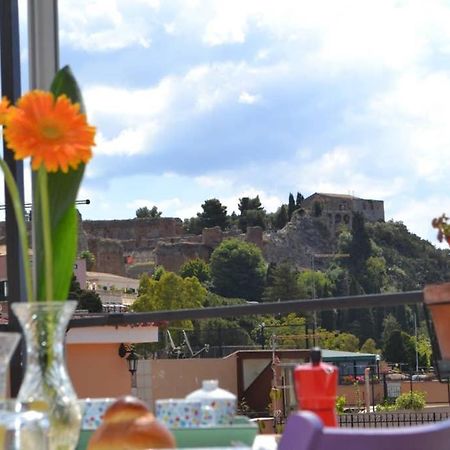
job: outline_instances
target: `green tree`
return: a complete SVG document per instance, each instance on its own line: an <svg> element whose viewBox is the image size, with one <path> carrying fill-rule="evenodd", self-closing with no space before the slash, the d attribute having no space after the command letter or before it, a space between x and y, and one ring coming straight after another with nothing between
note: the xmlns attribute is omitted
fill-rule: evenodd
<svg viewBox="0 0 450 450"><path fill-rule="evenodd" d="M79 300L80 294L81 296L81 291L82 291L79 283L75 275L72 275L71 283L69 289L68 299L71 300Z"/></svg>
<svg viewBox="0 0 450 450"><path fill-rule="evenodd" d="M239 199L239 203L238 208L241 214L240 215L238 221L239 228L244 232L246 232L248 226L260 226L265 230L266 217L266 213L260 201L259 196L257 196L254 198L244 197Z"/></svg>
<svg viewBox="0 0 450 450"><path fill-rule="evenodd" d="M82 289L81 288L79 282L73 274L69 290L68 299L72 300L76 300L78 302L77 307L78 310L87 310L89 313L102 312L103 309L101 300L99 296L95 291Z"/></svg>
<svg viewBox="0 0 450 450"><path fill-rule="evenodd" d="M184 219L183 223L183 227L186 232L185 233L198 235L202 233L202 228L203 230L201 219L198 217L193 217L188 219Z"/></svg>
<svg viewBox="0 0 450 450"><path fill-rule="evenodd" d="M172 310L190 308L196 308L201 307L206 297L207 291L195 277L183 278L172 272L164 272L158 280L151 279L146 276L142 276L138 291L138 297L131 306L131 310L137 312L168 310ZM192 328L192 323L189 321L180 321L176 325L187 328Z"/></svg>
<svg viewBox="0 0 450 450"><path fill-rule="evenodd" d="M383 320L382 325L382 340L385 344L386 343L390 336L394 331L400 331L401 327L399 323L393 314L389 313Z"/></svg>
<svg viewBox="0 0 450 450"><path fill-rule="evenodd" d="M148 207L144 206L145 207L141 207L136 210L136 218L157 218L161 217L162 213L163 212L159 212L157 206L153 206L150 210Z"/></svg>
<svg viewBox="0 0 450 450"><path fill-rule="evenodd" d="M297 192L296 199L296 204L295 202L296 209L299 209L303 203L304 197L301 193Z"/></svg>
<svg viewBox="0 0 450 450"><path fill-rule="evenodd" d="M89 290L82 290L80 294L77 309L87 310L90 313L98 313L103 311L102 303L99 295L95 291Z"/></svg>
<svg viewBox="0 0 450 450"><path fill-rule="evenodd" d="M273 224L275 229L278 230L282 229L288 222L289 221L286 206L283 204L276 212L274 216L274 222Z"/></svg>
<svg viewBox="0 0 450 450"><path fill-rule="evenodd" d="M80 257L86 261L86 269L87 271L91 271L93 268L95 264L95 257L93 253L88 250L84 250L86 251L81 252Z"/></svg>
<svg viewBox="0 0 450 450"><path fill-rule="evenodd" d="M228 223L227 212L227 207L221 204L221 202L217 199L213 198L205 201L201 206L204 212L197 214L200 223L203 228L209 228L213 227L218 226L223 230L227 227Z"/></svg>
<svg viewBox="0 0 450 450"><path fill-rule="evenodd" d="M333 350L337 350L355 352L359 351L359 339L354 335L350 333L344 332L329 331L319 328L316 332L319 339L319 343L321 347Z"/></svg>
<svg viewBox="0 0 450 450"><path fill-rule="evenodd" d="M266 288L264 292L264 301L292 300L300 298L300 289L297 280L297 272L287 263L282 263L271 271L271 285Z"/></svg>
<svg viewBox="0 0 450 450"><path fill-rule="evenodd" d="M266 212L263 210L258 210L255 209L251 210L246 210L239 218L239 228L244 232L246 232L248 227L256 226L260 226L264 230L266 227Z"/></svg>
<svg viewBox="0 0 450 450"><path fill-rule="evenodd" d="M160 265L155 267L151 278L154 280L159 281L163 274L166 272L163 266Z"/></svg>
<svg viewBox="0 0 450 450"><path fill-rule="evenodd" d="M295 211L296 207L293 195L292 193L289 194L288 207L288 217L289 221L291 220L293 212Z"/></svg>
<svg viewBox="0 0 450 450"><path fill-rule="evenodd" d="M306 337L305 318L294 313L290 313L282 317L267 316L261 317L257 325L251 333L254 339L258 344L263 345L267 348L270 344L271 339L275 338L276 342L277 348L308 348L310 343Z"/></svg>
<svg viewBox="0 0 450 450"><path fill-rule="evenodd" d="M329 297L333 294L334 288L333 282L330 279L327 274L320 271L305 270L305 271L300 272L297 278L297 282L299 291L299 298L322 298ZM335 311L324 311L319 313L315 316L321 326L328 329L332 329L336 327L336 315Z"/></svg>
<svg viewBox="0 0 450 450"><path fill-rule="evenodd" d="M198 347L208 344L213 347L232 346L245 346L254 345L254 342L247 331L239 325L239 324L236 320L227 318L214 318L194 322L194 332L189 337L191 345Z"/></svg>
<svg viewBox="0 0 450 450"><path fill-rule="evenodd" d="M238 208L241 213L241 216L245 211L252 210L263 210L263 208L261 202L258 194L255 198L244 197L240 199L239 198L239 203Z"/></svg>
<svg viewBox="0 0 450 450"><path fill-rule="evenodd" d="M366 292L369 293L380 293L387 282L387 272L386 261L384 257L380 256L370 256L366 262L367 277L366 286L367 287Z"/></svg>
<svg viewBox="0 0 450 450"><path fill-rule="evenodd" d="M432 349L430 340L428 336L424 334L420 333L418 336L417 345L417 349L419 362L419 366L429 368L432 363ZM415 342L415 338L414 339Z"/></svg>
<svg viewBox="0 0 450 450"><path fill-rule="evenodd" d="M277 264L274 262L270 262L267 267L266 276L266 281L265 283L266 287L269 287L273 285L275 270L276 272Z"/></svg>
<svg viewBox="0 0 450 450"><path fill-rule="evenodd" d="M368 338L363 344L361 347L361 352L366 353L377 354L381 353L379 349L377 349L375 340L372 338Z"/></svg>
<svg viewBox="0 0 450 450"><path fill-rule="evenodd" d="M138 288L138 297L139 297L145 294L150 289L151 283L151 279L152 279L147 273L143 273L140 278L140 280Z"/></svg>
<svg viewBox="0 0 450 450"><path fill-rule="evenodd" d="M226 297L239 297L248 300L259 301L263 292L265 279L266 269L264 259L261 251L256 245L235 239L227 239L220 244L213 252L210 259L210 263L211 277L215 292Z"/></svg>
<svg viewBox="0 0 450 450"><path fill-rule="evenodd" d="M363 286L366 283L361 282L367 274L366 263L371 254L372 251L370 239L367 231L365 227L364 218L361 213L356 213L353 215L352 230L352 239L349 246L349 256L348 260L351 273Z"/></svg>
<svg viewBox="0 0 450 450"><path fill-rule="evenodd" d="M323 298L331 296L333 292L333 284L327 275L327 274L320 271L305 270L300 272L298 276L298 283L300 291L301 298Z"/></svg>
<svg viewBox="0 0 450 450"><path fill-rule="evenodd" d="M180 269L179 273L182 278L195 277L202 283L208 282L210 279L210 271L208 263L201 259L197 258L188 261L183 264Z"/></svg>
<svg viewBox="0 0 450 450"><path fill-rule="evenodd" d="M415 353L415 347L410 336L406 333L399 330L394 330L390 335L384 345L383 354L385 360L392 363L396 363L405 364L411 367L414 367Z"/></svg>

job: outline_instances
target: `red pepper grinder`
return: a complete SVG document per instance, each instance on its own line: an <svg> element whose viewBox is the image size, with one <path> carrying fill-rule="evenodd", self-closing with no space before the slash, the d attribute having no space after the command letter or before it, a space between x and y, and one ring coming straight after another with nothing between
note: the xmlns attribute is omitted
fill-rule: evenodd
<svg viewBox="0 0 450 450"><path fill-rule="evenodd" d="M294 371L294 375L296 394L299 409L312 411L320 417L325 426L336 427L337 423L336 410L335 411L337 387L338 370L335 366L321 362L321 352L320 348L313 348L310 352L310 363L302 364L297 366Z"/></svg>

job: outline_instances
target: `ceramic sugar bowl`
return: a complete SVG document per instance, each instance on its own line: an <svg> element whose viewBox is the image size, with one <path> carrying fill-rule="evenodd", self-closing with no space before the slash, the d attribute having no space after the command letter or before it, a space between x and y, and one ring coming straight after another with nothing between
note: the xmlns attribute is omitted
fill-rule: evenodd
<svg viewBox="0 0 450 450"><path fill-rule="evenodd" d="M186 400L191 401L200 401L204 409L211 411L210 418L212 424L223 425L231 424L236 413L237 397L232 393L218 387L218 380L203 380L202 384L202 388L193 392L186 397Z"/></svg>

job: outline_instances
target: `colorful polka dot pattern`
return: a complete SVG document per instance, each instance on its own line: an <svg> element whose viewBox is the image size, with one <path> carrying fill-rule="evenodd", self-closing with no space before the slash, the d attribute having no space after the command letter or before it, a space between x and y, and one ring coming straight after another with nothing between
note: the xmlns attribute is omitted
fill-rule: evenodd
<svg viewBox="0 0 450 450"><path fill-rule="evenodd" d="M236 412L236 400L216 399L207 400L203 400L203 405L211 408L213 412L214 418L215 423L219 425L226 425L231 424L234 416Z"/></svg>
<svg viewBox="0 0 450 450"><path fill-rule="evenodd" d="M102 421L104 414L106 410L115 400L114 398L107 398L89 399L80 400L82 408L83 413L82 422L82 430L94 430L98 428Z"/></svg>
<svg viewBox="0 0 450 450"><path fill-rule="evenodd" d="M202 421L202 406L200 402L194 402L186 401L183 399L163 399L156 401L156 407L155 409L156 417L170 428L195 428L200 426Z"/></svg>

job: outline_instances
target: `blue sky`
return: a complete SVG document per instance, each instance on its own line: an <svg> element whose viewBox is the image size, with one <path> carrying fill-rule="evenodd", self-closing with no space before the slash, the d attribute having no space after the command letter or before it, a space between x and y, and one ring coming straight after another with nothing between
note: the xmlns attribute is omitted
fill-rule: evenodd
<svg viewBox="0 0 450 450"><path fill-rule="evenodd" d="M61 64L70 64L82 87L90 121L99 128L94 160L89 164L79 198L90 198L91 204L80 208L84 219L133 218L138 207L156 205L165 216L190 217L200 211L204 199L219 198L231 212L236 211L239 197L259 195L267 211L273 211L293 193L332 192L384 200L387 219L402 220L411 231L435 243L435 234L430 225L431 218L450 210L450 4L445 1L357 0L219 0L59 0ZM20 2L24 69L26 69L26 2Z"/></svg>

